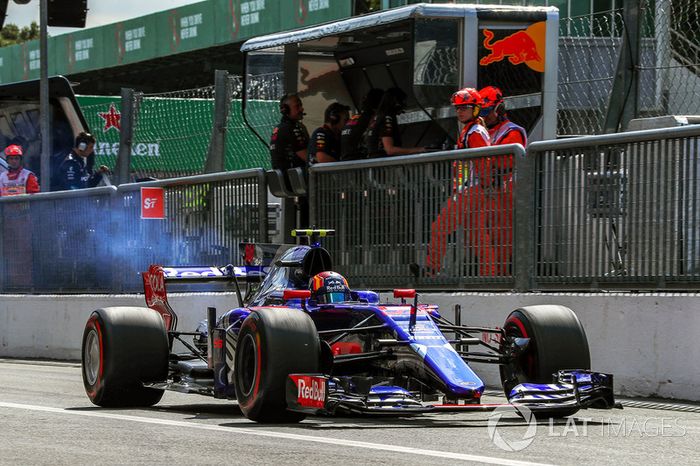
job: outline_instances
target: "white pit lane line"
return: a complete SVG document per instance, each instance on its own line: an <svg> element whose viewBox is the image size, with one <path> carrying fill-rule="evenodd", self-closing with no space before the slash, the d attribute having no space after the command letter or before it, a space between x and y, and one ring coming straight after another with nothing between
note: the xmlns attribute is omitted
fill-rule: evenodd
<svg viewBox="0 0 700 466"><path fill-rule="evenodd" d="M549 466L542 463L536 463L485 456L429 450L417 448L333 438L267 431L252 430L244 428L219 426L180 421L98 412L73 411L61 408L4 402L0 402L0 408L18 409L67 415L109 419L185 428L250 435L255 436L327 444L337 446L343 446L425 456L508 466Z"/></svg>

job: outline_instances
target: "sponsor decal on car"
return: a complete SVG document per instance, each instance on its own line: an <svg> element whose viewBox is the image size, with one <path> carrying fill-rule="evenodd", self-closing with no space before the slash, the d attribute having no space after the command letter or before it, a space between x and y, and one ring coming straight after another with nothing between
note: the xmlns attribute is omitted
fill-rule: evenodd
<svg viewBox="0 0 700 466"><path fill-rule="evenodd" d="M162 268L166 278L194 278L221 277L228 276L218 267L186 267L164 267ZM254 266L244 266L242 267L233 267L233 272L237 278L256 277L264 277L269 271L270 267Z"/></svg>
<svg viewBox="0 0 700 466"><path fill-rule="evenodd" d="M302 375L290 375L297 388L297 402L301 407L312 408L323 408L325 404L326 394L326 379L322 377Z"/></svg>

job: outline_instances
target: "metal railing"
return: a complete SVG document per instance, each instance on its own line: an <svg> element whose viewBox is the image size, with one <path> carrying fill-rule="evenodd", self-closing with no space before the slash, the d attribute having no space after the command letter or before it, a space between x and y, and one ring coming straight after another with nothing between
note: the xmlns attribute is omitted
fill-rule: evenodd
<svg viewBox="0 0 700 466"><path fill-rule="evenodd" d="M111 268L103 252L113 234L110 213L112 209L112 199L117 191L115 187L101 187L77 191L37 194L29 196L6 197L0 198L0 220L2 269L0 286L3 291L29 293L46 291L54 293L82 290L108 290L112 287L110 272Z"/></svg>
<svg viewBox="0 0 700 466"><path fill-rule="evenodd" d="M529 145L525 158L522 146L513 145L381 159L318 165L310 168L309 187L312 224L337 229L337 236L325 241L339 271L347 276L355 287L415 286L423 289L562 290L633 289L637 290L700 289L700 124L691 126L539 142ZM238 242L268 241L267 185L263 170L257 169L152 182L0 199L0 267L0 292L132 292L141 290L139 273L151 263L213 265L239 261ZM140 187L163 187L167 210L164 221L140 219Z"/></svg>
<svg viewBox="0 0 700 466"><path fill-rule="evenodd" d="M524 157L525 151L520 144L371 160L316 165L311 168L309 177L311 223L323 227L335 228L338 235L326 242L338 270L358 285L377 286L397 286L409 284L425 287L482 287L509 289L513 287L512 249L513 245L513 187L509 168L514 154L516 159Z"/></svg>
<svg viewBox="0 0 700 466"><path fill-rule="evenodd" d="M0 264L2 268L0 288L3 292L133 292L142 290L140 273L152 263L172 265L224 265L238 260L240 242L268 242L267 188L263 169L252 169L143 183L33 195L0 199L0 227L3 238ZM141 220L140 187L163 187L165 200L165 220Z"/></svg>
<svg viewBox="0 0 700 466"><path fill-rule="evenodd" d="M696 288L700 283L700 124L678 128L642 131L533 143L528 148L528 158L534 162L536 225L535 249L536 263L532 284L536 288L604 289L609 287L640 289Z"/></svg>
<svg viewBox="0 0 700 466"><path fill-rule="evenodd" d="M506 146L358 162L329 164L312 167L310 177L312 224L338 229L337 236L327 241L338 270L359 286L411 286L447 289L559 289L582 290L621 289L697 289L700 284L700 125L678 128L625 133L532 143L523 158L521 146ZM514 154L516 184L472 183L461 192L454 192L455 168L461 165L478 176L486 156ZM497 163L491 174L505 167ZM507 160L502 156L491 160Z"/></svg>

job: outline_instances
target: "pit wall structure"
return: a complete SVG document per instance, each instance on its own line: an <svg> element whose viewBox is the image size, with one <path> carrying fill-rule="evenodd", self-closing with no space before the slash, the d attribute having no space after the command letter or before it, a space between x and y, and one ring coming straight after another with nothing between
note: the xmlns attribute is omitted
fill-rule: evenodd
<svg viewBox="0 0 700 466"><path fill-rule="evenodd" d="M442 315L453 320L455 303L461 305L462 324L476 326L502 326L509 312L521 306L543 304L560 304L572 308L578 315L587 333L593 370L614 374L615 390L619 395L670 398L700 401L698 359L700 353L700 294L562 293L423 293L420 302L439 304ZM144 306L143 295L2 295L0 302L0 357L72 360L79 360L83 327L93 309L110 306ZM205 318L207 306L216 306L219 315L236 305L235 293L182 293L169 295L170 301L179 318L178 330L193 331L199 321ZM500 387L497 365L473 364L477 372L490 387ZM381 301L387 300L391 293L381 293Z"/></svg>

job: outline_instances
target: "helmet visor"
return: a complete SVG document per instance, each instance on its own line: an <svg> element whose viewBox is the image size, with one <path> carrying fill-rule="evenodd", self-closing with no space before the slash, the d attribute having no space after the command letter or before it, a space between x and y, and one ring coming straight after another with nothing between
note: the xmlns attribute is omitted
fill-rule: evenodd
<svg viewBox="0 0 700 466"><path fill-rule="evenodd" d="M333 292L331 293L327 293L319 294L316 299L317 303L322 304L340 303L347 301L346 292Z"/></svg>

